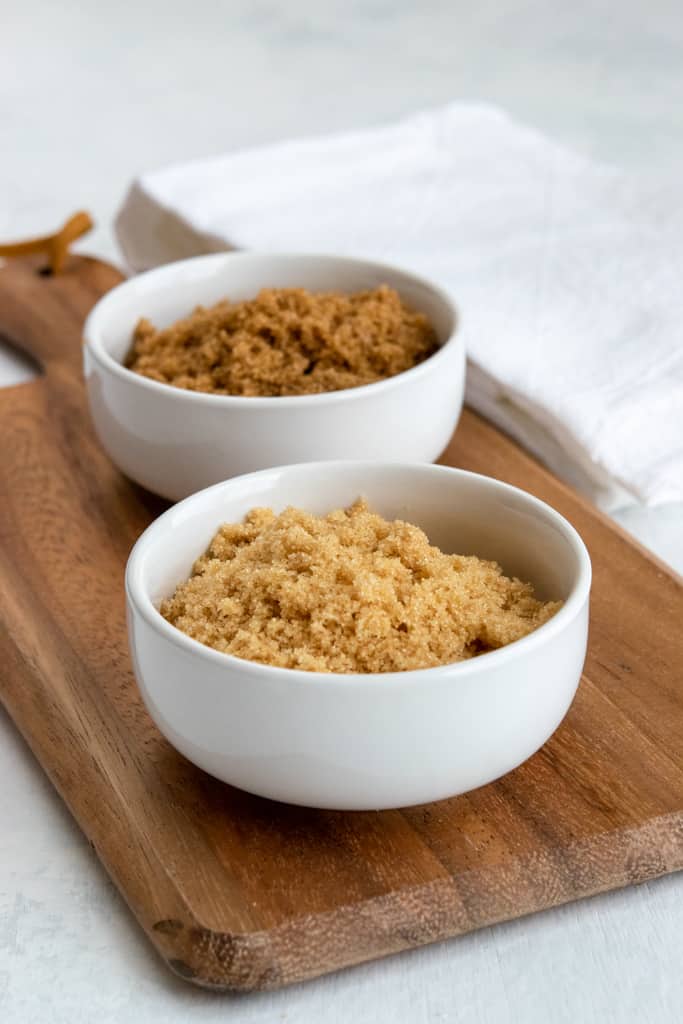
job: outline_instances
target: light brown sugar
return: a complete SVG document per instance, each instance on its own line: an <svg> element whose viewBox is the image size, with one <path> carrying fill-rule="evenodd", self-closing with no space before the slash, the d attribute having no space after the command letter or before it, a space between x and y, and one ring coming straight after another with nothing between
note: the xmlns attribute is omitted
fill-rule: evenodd
<svg viewBox="0 0 683 1024"><path fill-rule="evenodd" d="M556 613L560 603L537 601L530 584L506 577L496 563L471 556L445 554L430 544L422 529L405 522L384 520L359 500L349 508L320 517L290 507L278 515L265 508L252 509L241 524L222 525L187 580L160 606L164 618L191 637L220 651L270 665L320 672L377 673L432 667L471 658L506 645L532 632Z"/></svg>

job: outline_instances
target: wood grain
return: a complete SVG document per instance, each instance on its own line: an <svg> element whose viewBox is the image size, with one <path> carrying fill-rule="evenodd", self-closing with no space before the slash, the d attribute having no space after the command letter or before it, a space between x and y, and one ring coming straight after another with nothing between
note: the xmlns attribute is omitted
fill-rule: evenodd
<svg viewBox="0 0 683 1024"><path fill-rule="evenodd" d="M241 990L273 987L682 868L683 864L683 688L681 680L683 597L680 583L656 560L492 427L468 411L442 461L500 477L541 496L571 520L588 543L594 566L591 638L585 675L567 720L539 753L506 778L466 796L398 812L346 814L287 807L246 795L209 778L178 755L158 733L141 704L130 669L125 636L123 567L133 541L164 504L124 479L110 464L91 431L81 378L80 327L92 302L119 279L116 271L96 261L72 257L60 278L40 277L28 260L0 269L0 334L38 359L44 376L0 393L3 448L0 470L0 696L161 955L177 973L203 985Z"/></svg>

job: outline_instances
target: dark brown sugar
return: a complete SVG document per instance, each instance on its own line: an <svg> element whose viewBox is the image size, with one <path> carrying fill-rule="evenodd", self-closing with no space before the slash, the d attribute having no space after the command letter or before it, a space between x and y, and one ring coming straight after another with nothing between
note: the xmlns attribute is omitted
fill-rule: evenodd
<svg viewBox="0 0 683 1024"><path fill-rule="evenodd" d="M126 367L151 379L185 389L216 394L242 396L284 396L322 393L357 387L399 374L428 358L438 347L436 335L427 317L408 308L394 289L384 285L372 290L348 295L334 292L313 293L301 288L263 289L254 299L233 303L225 299L208 308L198 307L188 316L159 331L147 319L140 319L135 329Z"/></svg>

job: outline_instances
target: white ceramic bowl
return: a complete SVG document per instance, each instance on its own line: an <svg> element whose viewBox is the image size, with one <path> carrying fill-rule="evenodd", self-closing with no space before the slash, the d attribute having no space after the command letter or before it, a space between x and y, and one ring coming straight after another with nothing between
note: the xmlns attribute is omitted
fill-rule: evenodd
<svg viewBox="0 0 683 1024"><path fill-rule="evenodd" d="M381 809L431 801L473 789L511 770L537 750L559 725L576 691L586 652L591 566L585 546L571 525L550 507L522 491L486 477L439 466L337 462L280 467L227 481L194 495L167 511L144 532L131 553L126 575L130 646L137 680L148 709L161 731L180 752L209 773L247 791L282 801L331 809ZM314 673L270 667L222 654L188 637L163 620L156 607L185 578L221 523L240 520L253 506L269 506L278 511L291 504L318 514L349 505L362 494L381 515L416 522L441 549L499 560L506 572L532 582L541 598L565 601L557 615L529 636L502 649L459 664L399 673L352 675Z"/></svg>
<svg viewBox="0 0 683 1024"><path fill-rule="evenodd" d="M110 291L95 305L84 326L84 367L91 412L99 439L113 461L128 477L173 501L225 478L286 463L332 459L368 459L388 461L432 461L445 449L459 418L464 392L465 353L461 338L456 333L456 313L448 296L422 279L386 265L332 256L241 253L222 253L177 262L133 278ZM302 286L312 290L355 291L375 287L383 282L393 286L411 307L428 315L441 341L441 349L425 362L397 376L370 385L319 395L268 398L220 396L187 391L147 379L123 367L136 321L143 315L161 328L188 314L197 304L211 304L224 297L237 300L253 297L262 287Z"/></svg>

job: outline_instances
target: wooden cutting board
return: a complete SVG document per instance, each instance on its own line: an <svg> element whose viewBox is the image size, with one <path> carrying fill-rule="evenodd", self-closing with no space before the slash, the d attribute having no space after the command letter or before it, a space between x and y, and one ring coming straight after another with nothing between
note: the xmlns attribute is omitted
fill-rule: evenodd
<svg viewBox="0 0 683 1024"><path fill-rule="evenodd" d="M683 685L681 681L683 598L680 584L667 569L490 425L467 411L442 461L519 484L558 508L584 536L594 563L591 637L584 679L566 721L541 751L506 778L466 796L402 811L350 814L304 810L257 799L221 784L190 765L160 736L144 709L132 676L126 641L122 572L131 544L164 504L120 476L100 449L90 426L81 374L80 331L84 316L97 297L120 280L114 268L74 256L59 277L40 276L28 261L0 268L0 334L33 355L43 368L42 378L0 392L0 697L161 955L176 973L203 985L238 990L270 988L679 869L683 866Z"/></svg>

